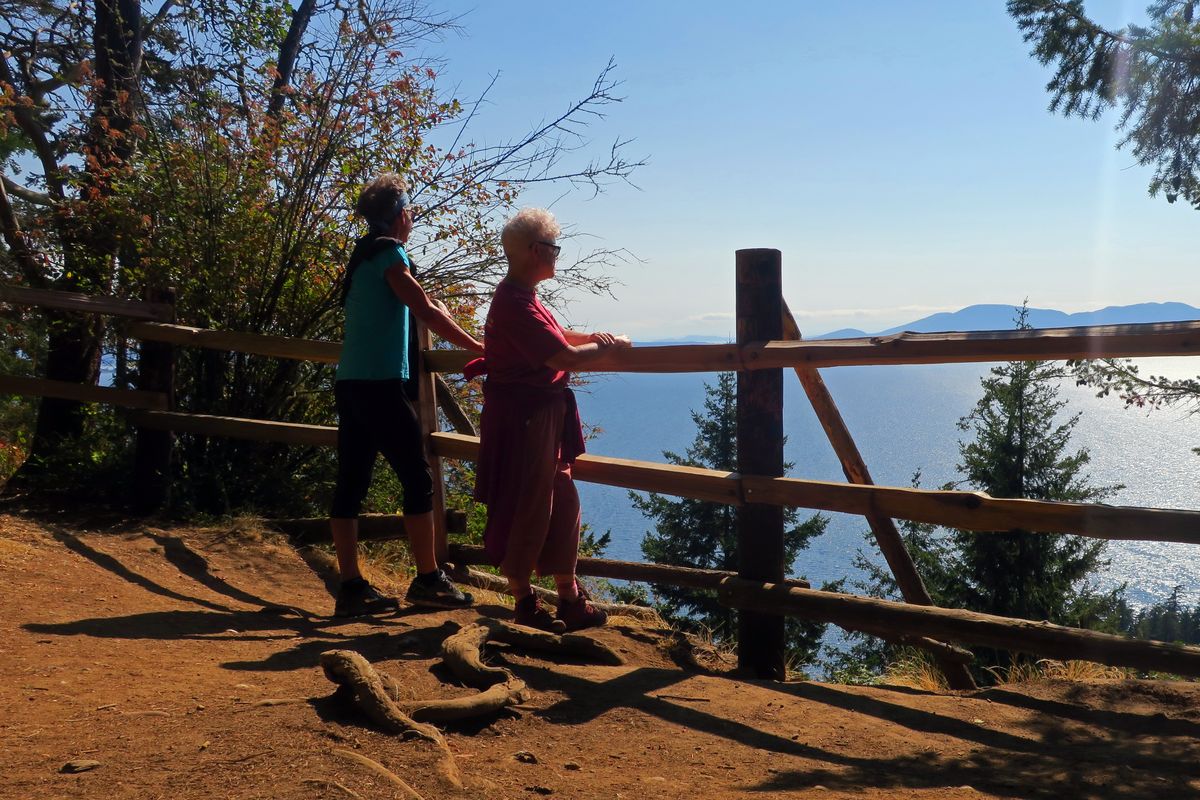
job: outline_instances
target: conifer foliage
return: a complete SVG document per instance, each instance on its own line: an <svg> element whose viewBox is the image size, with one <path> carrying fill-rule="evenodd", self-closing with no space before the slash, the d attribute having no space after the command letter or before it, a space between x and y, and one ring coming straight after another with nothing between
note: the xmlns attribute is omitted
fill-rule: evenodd
<svg viewBox="0 0 1200 800"><path fill-rule="evenodd" d="M990 376L981 380L983 394L973 410L959 422L959 429L974 436L959 443L961 483L996 497L1078 502L1098 502L1122 487L1094 487L1085 470L1091 456L1085 448L1070 452L1070 438L1081 414L1062 415L1067 402L1058 398L1062 369L1051 362L1010 362L992 369ZM1110 615L1116 602L1114 594L1097 594L1086 583L1102 565L1106 542L1069 535L1013 530L990 533L955 531L952 536L960 580L954 586L956 605L987 613L1090 627ZM1019 310L1017 328L1028 329L1026 309Z"/></svg>
<svg viewBox="0 0 1200 800"><path fill-rule="evenodd" d="M1009 0L1008 8L1037 60L1055 70L1046 87L1051 96L1050 110L1097 120L1108 109L1118 109L1117 128L1125 134L1117 146L1130 148L1138 163L1155 169L1149 187L1150 195L1162 193L1171 204L1181 198L1200 211L1200 25L1194 0L1157 0L1147 7L1148 25L1132 25L1120 30L1107 30L1085 14L1082 0ZM1118 359L1072 362L1076 382L1096 388L1099 397L1115 393L1128 405L1144 408L1175 407L1194 413L1200 409L1200 378L1182 379L1142 374L1133 361Z"/></svg>
<svg viewBox="0 0 1200 800"><path fill-rule="evenodd" d="M1126 609L1127 619L1123 620L1122 629L1136 637L1155 640L1188 644L1200 644L1200 604L1190 608L1182 602L1180 595L1183 587L1177 585L1165 601L1139 610L1135 613Z"/></svg>
<svg viewBox="0 0 1200 800"><path fill-rule="evenodd" d="M1119 146L1129 146L1139 164L1152 166L1155 171L1149 187L1152 196L1162 192L1170 203L1181 198L1200 210L1200 25L1193 0L1157 0L1148 6L1149 26L1132 25L1120 30L1107 30L1085 14L1082 0L1009 0L1008 8L1037 60L1055 70L1046 87L1051 96L1050 110L1095 119L1112 107L1119 110L1117 126L1125 135Z"/></svg>
<svg viewBox="0 0 1200 800"><path fill-rule="evenodd" d="M737 532L736 509L727 505L684 498L674 499L651 493L646 497L630 492L632 502L656 527L643 538L642 552L649 561L685 567L737 571ZM671 464L731 471L737 469L736 416L736 382L734 373L719 373L716 384L705 384L704 412L691 411L696 437L683 456L666 450L663 455ZM673 624L686 629L710 631L715 641L729 643L737 637L736 611L720 604L713 592L655 584L654 589L657 609ZM829 519L817 514L798 524L798 513L793 509L785 510L785 563L791 564L812 539L824 531ZM787 645L792 662L810 662L815 655L825 626L788 617L786 631Z"/></svg>
<svg viewBox="0 0 1200 800"><path fill-rule="evenodd" d="M1115 630L1121 623L1123 586L1107 592L1098 591L1091 581L1105 564L1105 541L1064 534L1019 530L984 532L939 529L933 525L901 521L904 541L936 605L1092 629ZM959 441L958 481L942 488L980 490L994 497L1093 503L1104 499L1123 487L1093 485L1086 470L1090 457L1086 448L1072 450L1071 437L1081 415L1066 413L1066 401L1059 398L1059 386L1067 374L1059 363L1023 361L997 365L981 380L982 394L971 412L959 420L958 428L968 436ZM874 596L900 597L891 573L860 553L854 564L867 575L861 587ZM843 668L856 661L880 671L896 654L872 641L861 641L834 666ZM977 650L978 666L1008 664L1011 655L991 650ZM1017 328L1029 329L1026 308L1020 308L1016 320Z"/></svg>

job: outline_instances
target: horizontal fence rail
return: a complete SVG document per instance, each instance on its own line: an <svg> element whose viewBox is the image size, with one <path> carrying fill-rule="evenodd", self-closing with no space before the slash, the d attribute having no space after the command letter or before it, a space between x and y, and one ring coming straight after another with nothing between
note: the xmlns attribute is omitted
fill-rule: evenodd
<svg viewBox="0 0 1200 800"><path fill-rule="evenodd" d="M1200 355L1200 321L1181 322L1014 330L934 333L900 333L887 336L852 339L769 342L749 348L745 358L748 369L760 369L805 366L813 368L858 365L921 364L1173 356Z"/></svg>
<svg viewBox="0 0 1200 800"><path fill-rule="evenodd" d="M1179 322L1020 330L932 333L902 333L888 336L845 339L757 342L741 347L731 344L648 346L608 351L589 362L583 372L673 373L851 366L990 362L1021 360L1053 360L1200 355L1200 321ZM456 373L474 356L464 351L439 351L429 354L427 361L430 370Z"/></svg>
<svg viewBox="0 0 1200 800"><path fill-rule="evenodd" d="M170 304L139 301L59 291L0 285L0 302L66 311L95 313L142 320L171 321L174 317L175 310Z"/></svg>
<svg viewBox="0 0 1200 800"><path fill-rule="evenodd" d="M572 470L573 477L578 480L732 505L742 505L742 499L737 473L584 454L576 460ZM431 436L433 452L440 457L472 461L478 458L479 438L453 433L438 432Z"/></svg>
<svg viewBox="0 0 1200 800"><path fill-rule="evenodd" d="M980 532L1020 530L1069 533L1100 539L1170 541L1200 545L1200 511L1149 508L1021 499L994 498L982 492L917 489L744 475L741 480L747 501L817 509L864 515L874 512L890 517L931 523Z"/></svg>
<svg viewBox="0 0 1200 800"><path fill-rule="evenodd" d="M788 367L816 368L861 365L918 364L1200 355L1200 321L1016 330L898 334L847 339L757 342L742 346L726 344L650 346L608 351L588 364L587 372L631 372L654 373L704 372L769 369ZM195 328L169 323L174 313L172 305L48 290L0 285L0 302L129 317L146 321L130 326L130 334L143 340L334 364L339 358L341 342ZM463 351L438 349L425 351L426 366L432 372L458 372L474 355Z"/></svg>
<svg viewBox="0 0 1200 800"><path fill-rule="evenodd" d="M734 608L789 615L835 624L846 629L873 633L883 628L892 636L908 635L996 648L1063 660L1085 660L1110 665L1200 677L1200 647L1141 640L1041 622L1014 619L971 611L914 605L845 594L730 578L723 581L717 595L723 603Z"/></svg>
<svg viewBox="0 0 1200 800"><path fill-rule="evenodd" d="M337 431L336 427L281 422L179 412L135 411L130 414L130 420L140 427L209 436L217 436L275 443L305 446L337 447Z"/></svg>
<svg viewBox="0 0 1200 800"><path fill-rule="evenodd" d="M755 502L864 515L870 513L982 532L1006 531L1015 529L1076 534L1099 539L1165 541L1200 544L1200 511L1145 508L1018 499L994 498L979 492L928 490L742 475L736 473L584 454L575 462L574 477L584 481L732 505ZM203 435L213 435L306 446L336 447L336 428L173 412L139 411L130 415L139 426ZM433 453L442 457L474 461L478 456L479 438L438 431L431 436Z"/></svg>
<svg viewBox="0 0 1200 800"><path fill-rule="evenodd" d="M576 479L735 505L754 502L865 515L871 513L981 532L1005 531L1015 529L1079 534L1093 538L1165 541L1200 544L1200 511L1143 508L1017 499L993 498L981 492L927 490L782 478L774 478L586 455L577 460L573 473ZM443 457L472 460L478 457L478 438L458 434L434 433L432 437L434 453Z"/></svg>
<svg viewBox="0 0 1200 800"><path fill-rule="evenodd" d="M5 375L0 375L0 394L12 394L101 403L116 406L136 409L165 410L169 406L167 393L98 386L39 378Z"/></svg>
<svg viewBox="0 0 1200 800"><path fill-rule="evenodd" d="M656 583L691 588L717 590L724 580L736 576L736 572L693 568L651 563L584 557L580 556L577 561L576 573L580 575L610 579ZM458 544L450 544L450 559L457 565L483 565L492 563L481 546ZM780 584L797 588L811 588L807 580L786 580Z"/></svg>
<svg viewBox="0 0 1200 800"><path fill-rule="evenodd" d="M341 342L198 328L180 325L155 323L136 323L127 328L130 335L144 340L211 349L234 351L255 355L335 364L340 358Z"/></svg>

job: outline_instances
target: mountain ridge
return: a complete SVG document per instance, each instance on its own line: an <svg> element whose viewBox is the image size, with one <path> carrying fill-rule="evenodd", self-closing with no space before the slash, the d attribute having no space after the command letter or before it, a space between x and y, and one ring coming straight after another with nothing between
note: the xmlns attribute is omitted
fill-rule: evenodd
<svg viewBox="0 0 1200 800"><path fill-rule="evenodd" d="M1028 322L1035 328L1068 327L1200 320L1200 308L1176 301L1142 303L1120 306L1107 306L1097 310L1069 313L1054 309L1029 308ZM1020 307L1006 304L976 304L951 312L941 312L873 333L854 328L844 328L805 338L816 340L881 336L904 332L918 332L1003 330L1015 328L1015 315ZM729 341L729 337L690 335L649 341L638 343L655 345L672 344L723 343Z"/></svg>

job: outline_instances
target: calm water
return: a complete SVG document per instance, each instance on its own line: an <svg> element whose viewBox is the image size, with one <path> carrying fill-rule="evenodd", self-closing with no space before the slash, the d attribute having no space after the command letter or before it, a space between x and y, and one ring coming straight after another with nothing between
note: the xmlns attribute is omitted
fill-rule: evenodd
<svg viewBox="0 0 1200 800"><path fill-rule="evenodd" d="M907 487L915 470L922 471L922 487L934 488L956 477L958 419L969 412L980 395L979 378L987 372L987 365L941 365L937 366L851 367L823 370L823 376L877 483ZM1119 400L1094 398L1089 390L1065 384L1059 395L1069 403L1067 410L1084 412L1072 442L1091 451L1090 471L1095 485L1126 484L1109 503L1154 507L1200 509L1200 457L1190 451L1200 444L1200 415L1190 418L1178 411L1145 412L1125 409ZM704 382L715 375L623 375L599 377L579 394L584 420L604 430L589 446L589 453L662 462L663 449L682 453L695 437L689 410L703 408ZM1182 585L1188 603L1200 602L1200 546L1147 542L1112 542L1109 547L1111 566L1101 575L1101 586L1127 582L1129 601L1140 606L1166 598L1173 586ZM794 376L785 378L786 459L795 463L790 476L843 482L840 466ZM610 557L641 561L640 542L649 524L630 504L627 490L580 482L584 521L599 531L612 530ZM813 542L794 565L794 573L808 578L814 585L855 574L850 563L867 527L861 517L833 513L826 534ZM1149 359L1142 362L1144 374L1195 375L1200 369L1196 359Z"/></svg>

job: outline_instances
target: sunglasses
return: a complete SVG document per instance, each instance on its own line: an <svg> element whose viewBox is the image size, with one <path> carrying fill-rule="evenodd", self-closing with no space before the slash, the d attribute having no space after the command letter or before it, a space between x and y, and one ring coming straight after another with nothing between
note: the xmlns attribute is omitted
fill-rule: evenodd
<svg viewBox="0 0 1200 800"><path fill-rule="evenodd" d="M540 241L535 242L550 249L555 257L557 258L561 251L561 246L555 244L550 242Z"/></svg>

